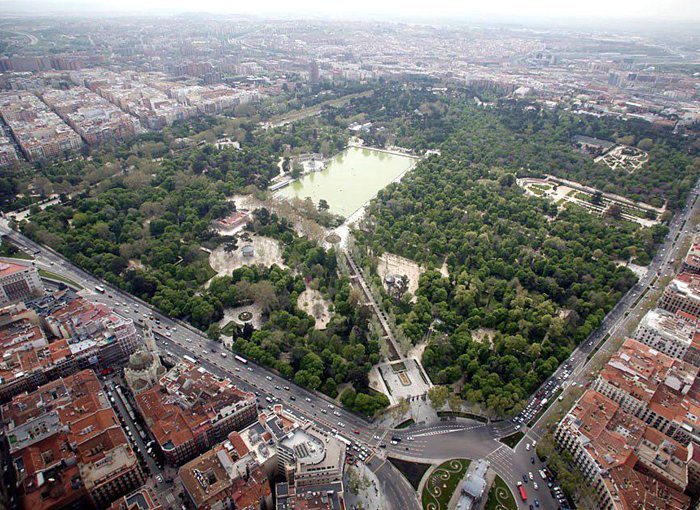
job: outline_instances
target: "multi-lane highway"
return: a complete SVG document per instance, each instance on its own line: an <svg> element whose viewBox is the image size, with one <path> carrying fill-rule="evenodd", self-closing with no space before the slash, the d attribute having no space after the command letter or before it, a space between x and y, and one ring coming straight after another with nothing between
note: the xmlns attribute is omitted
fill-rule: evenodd
<svg viewBox="0 0 700 510"><path fill-rule="evenodd" d="M320 427L335 431L367 452L367 463L378 476L388 502L394 510L421 508L415 492L385 457L390 456L419 461L440 461L456 457L476 459L487 458L492 466L511 488L525 477L529 497L527 503L519 502L521 508L527 509L534 499L538 499L542 507L556 509L558 505L541 479L537 491L534 487L540 465L535 456L532 441L540 439L544 432L543 423L557 405L546 410L535 424L528 425L541 407L543 399L556 400L557 391L574 383L583 384L588 374L587 357L599 344L624 333L629 321L637 318L638 297L660 278L673 272L672 261L683 255L677 252L685 237L695 232L687 224L691 213L697 208L698 190L697 186L690 195L687 206L671 221L669 234L645 274L606 317L603 323L542 386L523 411L508 421L486 424L467 420L431 423L398 431L379 427L344 409L326 396L295 385L269 370L251 362L241 363L218 343L210 340L202 333L180 322L161 315L144 302L108 285L73 265L54 252L9 229L6 224L0 224L0 233L6 234L12 242L35 256L37 266L55 272L80 284L93 300L107 304L132 319L141 327L148 322L157 334L158 343L163 352L176 358L193 354L204 367L220 375L229 377L243 388L255 392L261 406L266 407L272 402L281 402L300 418L311 419ZM506 446L497 439L521 430L526 434L514 450ZM107 291L103 294L94 291L97 286L103 286ZM533 480L527 475L533 473Z"/></svg>

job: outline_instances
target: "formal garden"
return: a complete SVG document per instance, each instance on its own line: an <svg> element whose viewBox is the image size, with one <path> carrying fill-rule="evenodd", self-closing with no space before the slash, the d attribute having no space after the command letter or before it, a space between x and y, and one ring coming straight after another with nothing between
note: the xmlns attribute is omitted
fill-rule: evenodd
<svg viewBox="0 0 700 510"><path fill-rule="evenodd" d="M488 495L484 510L517 510L518 507L515 499L510 489L501 477L496 476Z"/></svg>
<svg viewBox="0 0 700 510"><path fill-rule="evenodd" d="M440 464L437 468L431 472L422 492L422 504L424 510L447 510L451 498L457 486L464 476L471 462L469 459L453 459Z"/></svg>

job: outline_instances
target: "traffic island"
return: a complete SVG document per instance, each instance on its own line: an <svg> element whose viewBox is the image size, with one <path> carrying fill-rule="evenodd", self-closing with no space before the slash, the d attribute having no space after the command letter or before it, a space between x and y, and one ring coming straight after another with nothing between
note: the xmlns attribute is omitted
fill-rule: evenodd
<svg viewBox="0 0 700 510"><path fill-rule="evenodd" d="M518 508L515 498L505 482L500 476L496 475L494 481L488 494L484 510L517 510Z"/></svg>
<svg viewBox="0 0 700 510"><path fill-rule="evenodd" d="M468 459L454 459L442 463L429 474L422 491L422 505L424 510L448 510L449 503L455 490L472 462Z"/></svg>

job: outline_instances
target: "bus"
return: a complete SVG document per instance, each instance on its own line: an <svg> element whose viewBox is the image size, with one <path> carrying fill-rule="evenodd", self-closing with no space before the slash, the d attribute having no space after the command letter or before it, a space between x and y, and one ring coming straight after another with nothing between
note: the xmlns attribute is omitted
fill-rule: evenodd
<svg viewBox="0 0 700 510"><path fill-rule="evenodd" d="M342 442L348 447L352 446L350 445L353 443L344 437L338 434L335 435L336 439L337 439Z"/></svg>
<svg viewBox="0 0 700 510"><path fill-rule="evenodd" d="M248 364L248 361L244 358L238 355L235 355L235 360L239 361L239 362L244 364Z"/></svg>
<svg viewBox="0 0 700 510"><path fill-rule="evenodd" d="M527 501L527 495L523 485L521 484L518 486L520 495L522 501Z"/></svg>
<svg viewBox="0 0 700 510"><path fill-rule="evenodd" d="M101 286L99 286L99 285L95 287L95 290L100 293L103 294L105 293L105 289Z"/></svg>
<svg viewBox="0 0 700 510"><path fill-rule="evenodd" d="M197 364L198 362L196 359L188 355L184 355L183 358L184 359L189 362L193 364Z"/></svg>

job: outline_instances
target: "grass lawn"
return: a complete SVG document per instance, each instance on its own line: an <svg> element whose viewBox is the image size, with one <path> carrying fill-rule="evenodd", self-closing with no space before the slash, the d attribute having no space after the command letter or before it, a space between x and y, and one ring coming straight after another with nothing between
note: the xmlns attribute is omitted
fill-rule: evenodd
<svg viewBox="0 0 700 510"><path fill-rule="evenodd" d="M488 495L484 510L517 510L518 507L514 496L502 478L498 476L496 476Z"/></svg>
<svg viewBox="0 0 700 510"><path fill-rule="evenodd" d="M234 332L236 331L237 327L236 323L234 321L230 321L221 329L221 333L227 336L233 336Z"/></svg>
<svg viewBox="0 0 700 510"><path fill-rule="evenodd" d="M401 429L406 428L411 425L415 423L413 419L409 419L401 423L394 428L398 429Z"/></svg>
<svg viewBox="0 0 700 510"><path fill-rule="evenodd" d="M399 372L404 371L406 370L406 366L405 363L401 362L398 362L391 365L393 372Z"/></svg>
<svg viewBox="0 0 700 510"><path fill-rule="evenodd" d="M488 421L487 419L481 416L476 415L469 413L464 412L444 411L438 411L438 417L459 417L469 419L483 423L487 423Z"/></svg>
<svg viewBox="0 0 700 510"><path fill-rule="evenodd" d="M56 274L42 269L40 269L39 272L40 276L49 279L65 283L81 290L84 288L81 285L74 281Z"/></svg>
<svg viewBox="0 0 700 510"><path fill-rule="evenodd" d="M504 437L498 440L511 448L515 448L518 442L524 437L524 432L519 431L511 435Z"/></svg>
<svg viewBox="0 0 700 510"><path fill-rule="evenodd" d="M449 502L454 491L466 472L471 462L469 459L454 459L445 462L432 471L423 489L422 496L422 504L424 510L447 510Z"/></svg>

